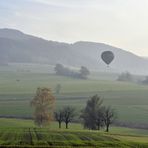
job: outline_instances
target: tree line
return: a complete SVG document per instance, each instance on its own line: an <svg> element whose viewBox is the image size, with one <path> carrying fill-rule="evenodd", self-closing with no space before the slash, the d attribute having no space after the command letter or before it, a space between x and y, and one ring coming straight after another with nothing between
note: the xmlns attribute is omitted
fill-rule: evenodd
<svg viewBox="0 0 148 148"><path fill-rule="evenodd" d="M115 112L111 107L103 105L103 100L97 95L92 96L87 102L85 107L80 113L76 113L76 109L74 107L70 106L66 106L60 109L61 110L54 111L54 106L55 98L52 94L50 89L48 88L38 88L35 96L31 102L31 105L35 108L34 111L34 123L40 127L47 125L53 120L57 121L59 125L59 128L61 128L61 125L63 121L65 124L65 128L68 129L69 123L74 121L75 117L79 114L81 115L77 118L79 118L85 129L95 130L99 130L102 128L106 127L106 132L110 131L109 130L110 125L113 123L116 117L116 113Z"/></svg>
<svg viewBox="0 0 148 148"><path fill-rule="evenodd" d="M95 130L99 130L105 126L106 128L106 132L110 131L109 130L109 127L114 121L116 117L115 112L111 107L109 107L103 106L103 101L98 95L94 95L94 96L89 99L91 100L88 100L85 108L81 111L79 119L80 118L82 120L81 122L83 125L85 129ZM59 123L59 128L61 128L61 123L64 122L65 122L66 128L68 128L68 124L73 120L76 114L75 113L75 109L73 107L67 106L68 107L63 107L63 109L59 110L54 113L55 120Z"/></svg>
<svg viewBox="0 0 148 148"><path fill-rule="evenodd" d="M87 79L89 74L90 74L90 71L86 68L88 67L82 66L81 66L80 70L78 72L71 69L62 65L63 64L56 64L55 68L54 69L56 74L58 75L70 77L75 78L83 79Z"/></svg>
<svg viewBox="0 0 148 148"><path fill-rule="evenodd" d="M148 76L137 76L139 75L135 76L137 75L132 75L132 74L128 72L124 72L122 73L118 76L117 81L133 82L136 83L141 84L148 85Z"/></svg>

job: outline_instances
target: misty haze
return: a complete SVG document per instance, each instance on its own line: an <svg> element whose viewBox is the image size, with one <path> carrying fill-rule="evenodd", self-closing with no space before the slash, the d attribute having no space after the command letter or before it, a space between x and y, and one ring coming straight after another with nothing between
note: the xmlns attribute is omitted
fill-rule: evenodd
<svg viewBox="0 0 148 148"><path fill-rule="evenodd" d="M78 0L74 1L62 0L13 0L0 1L0 106L0 147L110 147L129 148L133 147L148 148L148 59L147 26L148 2L145 0L127 0L123 1L109 0L94 0L90 1Z"/></svg>

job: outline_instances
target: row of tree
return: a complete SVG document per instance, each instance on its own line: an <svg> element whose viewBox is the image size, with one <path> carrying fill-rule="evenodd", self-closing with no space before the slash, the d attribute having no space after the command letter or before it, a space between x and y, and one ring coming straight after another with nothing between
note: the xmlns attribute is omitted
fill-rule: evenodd
<svg viewBox="0 0 148 148"><path fill-rule="evenodd" d="M103 99L102 101L98 95L94 95L89 101L88 99L86 106L82 111L79 118L80 118L85 129L95 130L99 130L105 126L106 128L106 130L108 133L110 124L112 124L116 117L115 112L111 107L107 107L102 105L103 103ZM64 122L66 126L66 128L68 128L68 124L73 120L76 115L75 113L75 109L73 107L67 106L62 109L55 112L54 115L55 119L59 124L59 128L61 128L61 123Z"/></svg>
<svg viewBox="0 0 148 148"><path fill-rule="evenodd" d="M103 127L106 126L106 130L108 133L110 124L112 124L116 118L116 115L114 109L113 109L109 106L105 106L103 105L103 101L98 95L94 95L91 99L87 101L87 105L86 106L82 112L81 117L83 119L83 123L84 127L85 128L93 130L100 130L102 126Z"/></svg>
<svg viewBox="0 0 148 148"><path fill-rule="evenodd" d="M134 80L133 76L131 76L133 75L128 72L124 72L122 73L118 76L117 80L120 81L133 82Z"/></svg>
<svg viewBox="0 0 148 148"><path fill-rule="evenodd" d="M90 72L86 67L82 66L81 67L79 71L78 72L73 70L66 67L61 64L56 64L55 68L54 69L56 74L59 75L70 77L82 79L87 79L89 74L90 74Z"/></svg>
<svg viewBox="0 0 148 148"><path fill-rule="evenodd" d="M75 111L76 111L74 107L67 106L62 108L62 109L55 112L54 111L54 106L55 98L52 94L50 89L48 88L38 88L35 96L31 102L31 104L35 109L34 114L34 118L35 124L39 126L40 127L42 127L50 123L50 122L53 118L53 111L54 113L54 118L59 124L59 128L61 128L61 123L64 122L66 126L66 130L68 128L68 124L74 120L74 119L77 115ZM95 130L100 130L100 128L106 126L106 130L108 133L110 124L112 124L116 116L114 110L110 107L103 106L103 100L97 95L95 95L88 100L85 108L81 111L80 116L79 118L82 120L82 124L85 126L83 127L88 129Z"/></svg>
<svg viewBox="0 0 148 148"><path fill-rule="evenodd" d="M141 77L135 76L128 72L124 72L122 73L118 76L117 81L121 81L130 82L135 82L139 84L143 84L147 85L148 83L148 76L145 76L144 79L141 75Z"/></svg>

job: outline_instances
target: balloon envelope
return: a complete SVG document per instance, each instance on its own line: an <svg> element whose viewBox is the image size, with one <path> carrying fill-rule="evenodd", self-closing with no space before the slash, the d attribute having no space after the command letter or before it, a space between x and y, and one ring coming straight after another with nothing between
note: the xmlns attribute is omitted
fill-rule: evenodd
<svg viewBox="0 0 148 148"><path fill-rule="evenodd" d="M102 60L108 65L113 61L114 57L114 55L112 51L104 51L101 55Z"/></svg>

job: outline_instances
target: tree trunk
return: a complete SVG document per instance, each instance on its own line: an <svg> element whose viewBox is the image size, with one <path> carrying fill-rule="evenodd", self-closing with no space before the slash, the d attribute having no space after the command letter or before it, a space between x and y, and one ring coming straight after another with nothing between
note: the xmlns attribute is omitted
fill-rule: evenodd
<svg viewBox="0 0 148 148"><path fill-rule="evenodd" d="M107 124L106 127L106 132L109 132L109 124Z"/></svg>
<svg viewBox="0 0 148 148"><path fill-rule="evenodd" d="M59 122L59 127L61 130L61 122Z"/></svg>
<svg viewBox="0 0 148 148"><path fill-rule="evenodd" d="M98 130L100 130L100 124L98 124Z"/></svg>
<svg viewBox="0 0 148 148"><path fill-rule="evenodd" d="M97 129L100 130L100 122L98 122L97 125Z"/></svg>
<svg viewBox="0 0 148 148"><path fill-rule="evenodd" d="M68 129L68 123L66 123L66 129Z"/></svg>

